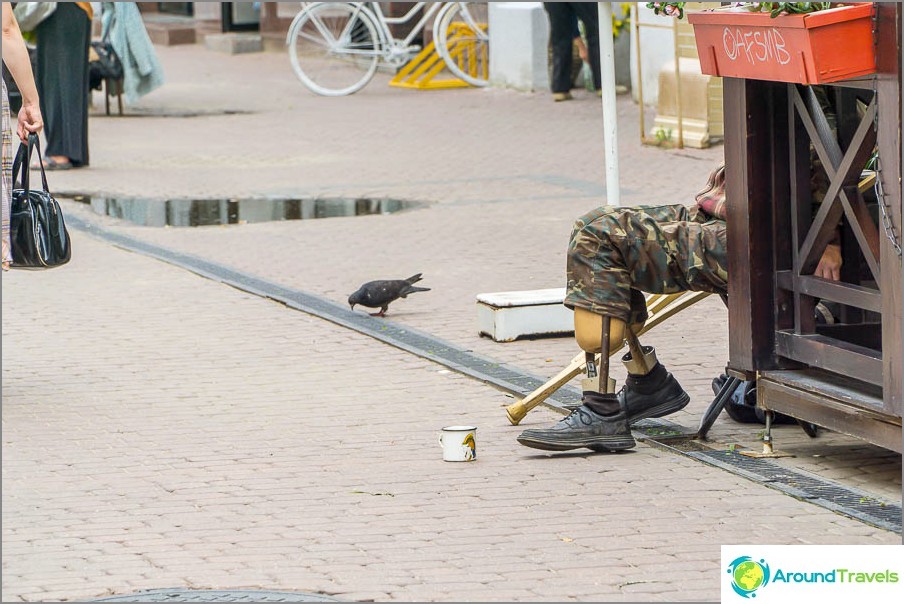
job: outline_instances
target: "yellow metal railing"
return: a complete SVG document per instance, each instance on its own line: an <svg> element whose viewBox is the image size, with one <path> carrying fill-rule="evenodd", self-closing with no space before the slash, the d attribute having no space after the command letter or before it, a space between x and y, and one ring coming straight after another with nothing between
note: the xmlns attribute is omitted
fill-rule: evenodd
<svg viewBox="0 0 904 604"><path fill-rule="evenodd" d="M431 42L402 68L390 81L390 85L404 88L425 89L444 89L470 86L467 82L455 77L439 79L435 77L447 68L445 62L437 50L435 42ZM487 79L488 69L487 45L483 45L479 50L476 43L474 30L463 22L455 22L449 25L447 37L450 58L454 60L459 69L473 77ZM485 33L487 29L486 24L478 24Z"/></svg>

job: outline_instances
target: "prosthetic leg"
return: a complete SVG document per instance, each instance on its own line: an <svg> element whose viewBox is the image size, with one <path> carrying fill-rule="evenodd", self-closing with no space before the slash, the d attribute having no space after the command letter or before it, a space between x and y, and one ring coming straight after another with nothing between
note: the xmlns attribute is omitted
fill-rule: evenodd
<svg viewBox="0 0 904 604"><path fill-rule="evenodd" d="M615 451L632 448L636 445L630 429L630 424L645 418L662 416L683 408L690 399L673 377L657 360L652 347L642 347L634 333L634 326L627 326L623 320L575 308L575 333L578 344L586 353L587 376L582 382L582 404L551 428L525 430L518 438L519 443L532 448L554 451L588 448L595 451ZM620 348L626 339L630 351L622 359L629 371L624 389L615 394L614 381L609 379L609 354ZM594 355L600 352L600 361L598 367Z"/></svg>
<svg viewBox="0 0 904 604"><path fill-rule="evenodd" d="M658 361L654 348L650 346L643 347L635 334L643 328L642 324L628 325L622 320L593 313L584 309L575 308L575 334L578 345L587 353L588 375L582 383L584 394L584 404L604 416L616 415L623 407L630 423L652 417L661 417L685 407L690 398L674 378ZM608 379L608 355L601 355L599 378L590 375L594 352L621 348L622 342L627 342L629 352L621 358L629 374L624 388L613 402L612 398L604 395L614 392L614 382Z"/></svg>
<svg viewBox="0 0 904 604"><path fill-rule="evenodd" d="M583 403L601 415L606 416L616 415L620 408L617 397L611 396L615 391L615 381L609 377L609 358L612 353L620 348L625 339L626 323L622 320L576 308L574 312L575 337L580 348L585 350L586 376L582 381ZM599 368L596 366L595 357L598 352L600 356Z"/></svg>
<svg viewBox="0 0 904 604"><path fill-rule="evenodd" d="M506 415L511 424L518 425L527 415L532 410L541 404L551 395L580 373L586 370L585 354L583 351L557 374L523 398L505 407ZM684 292L673 294L654 294L644 301L648 317L646 322L637 322L631 325L631 332L639 336L656 326L668 320L679 312L711 294L704 292ZM611 345L619 341L615 338L610 338L610 352L614 354L615 348ZM577 405L569 404L564 406L570 411ZM647 363L648 368L654 366L655 362Z"/></svg>
<svg viewBox="0 0 904 604"><path fill-rule="evenodd" d="M636 444L629 427L623 405L614 389L614 381L609 379L609 355L615 350L621 348L626 327L624 322L613 318L575 309L575 332L579 346L586 352L586 367L587 375L582 382L583 390L582 404L576 408L565 418L549 429L527 429L518 438L519 443L532 448L553 451L563 451L581 448L588 448L595 451L615 451L633 448ZM600 351L599 367L594 356Z"/></svg>

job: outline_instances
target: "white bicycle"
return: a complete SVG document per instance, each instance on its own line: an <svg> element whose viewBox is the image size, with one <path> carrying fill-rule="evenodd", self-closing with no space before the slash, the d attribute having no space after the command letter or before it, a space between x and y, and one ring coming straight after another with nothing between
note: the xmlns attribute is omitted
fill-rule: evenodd
<svg viewBox="0 0 904 604"><path fill-rule="evenodd" d="M398 17L385 17L379 2L307 2L291 23L287 36L291 64L298 78L313 92L327 96L349 95L361 89L372 79L380 61L396 69L404 65L422 49L412 42L434 15L433 32L436 49L451 73L473 86L485 86L488 80L489 40L487 20L488 6L487 2L417 2L405 15ZM404 39L394 38L389 26L409 23L422 8L424 14Z"/></svg>

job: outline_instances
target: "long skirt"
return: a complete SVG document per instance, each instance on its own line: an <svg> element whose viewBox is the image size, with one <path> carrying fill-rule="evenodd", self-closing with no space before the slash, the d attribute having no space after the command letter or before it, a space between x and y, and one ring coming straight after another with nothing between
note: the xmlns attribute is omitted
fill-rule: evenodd
<svg viewBox="0 0 904 604"><path fill-rule="evenodd" d="M90 21L85 11L72 3L59 2L55 11L36 28L37 40L37 69L36 80L45 127L46 145L45 156L67 156L75 167L89 164L88 137L88 106L89 100L88 51L90 40Z"/></svg>

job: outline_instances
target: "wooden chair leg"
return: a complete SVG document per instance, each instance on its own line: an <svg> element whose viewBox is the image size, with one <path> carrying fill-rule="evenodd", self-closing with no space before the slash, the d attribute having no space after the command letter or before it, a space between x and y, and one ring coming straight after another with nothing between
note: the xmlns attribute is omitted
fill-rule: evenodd
<svg viewBox="0 0 904 604"><path fill-rule="evenodd" d="M109 80L105 79L104 82L105 111L105 113L108 117L110 114L110 89L109 91L110 84Z"/></svg>

